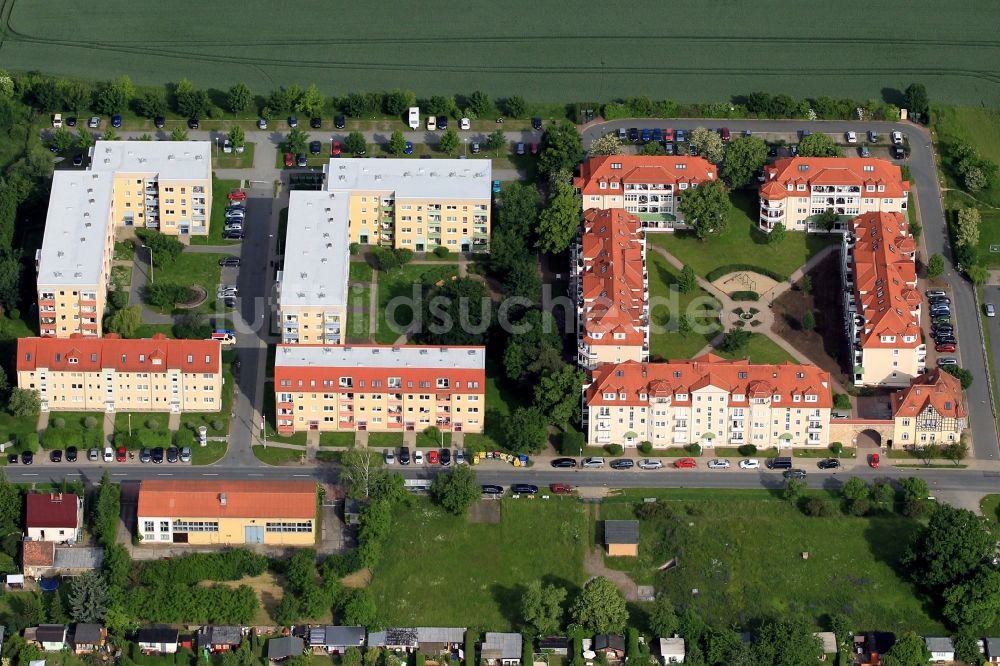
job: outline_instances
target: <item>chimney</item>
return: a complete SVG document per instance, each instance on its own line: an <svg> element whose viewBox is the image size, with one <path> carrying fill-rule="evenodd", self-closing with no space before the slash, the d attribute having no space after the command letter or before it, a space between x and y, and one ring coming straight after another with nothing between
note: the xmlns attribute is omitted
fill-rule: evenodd
<svg viewBox="0 0 1000 666"><path fill-rule="evenodd" d="M219 497L220 503L223 507L227 505L227 498L225 493L220 493Z"/></svg>

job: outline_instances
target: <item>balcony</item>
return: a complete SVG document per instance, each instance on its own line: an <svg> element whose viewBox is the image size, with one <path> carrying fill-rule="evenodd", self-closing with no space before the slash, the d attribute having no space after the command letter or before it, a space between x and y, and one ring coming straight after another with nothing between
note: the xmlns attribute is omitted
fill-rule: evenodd
<svg viewBox="0 0 1000 666"><path fill-rule="evenodd" d="M611 431L611 426L609 422L603 422L599 421L596 425L596 429L599 431Z"/></svg>
<svg viewBox="0 0 1000 666"><path fill-rule="evenodd" d="M807 433L817 433L822 432L823 428L821 423L817 422L810 421L807 429Z"/></svg>

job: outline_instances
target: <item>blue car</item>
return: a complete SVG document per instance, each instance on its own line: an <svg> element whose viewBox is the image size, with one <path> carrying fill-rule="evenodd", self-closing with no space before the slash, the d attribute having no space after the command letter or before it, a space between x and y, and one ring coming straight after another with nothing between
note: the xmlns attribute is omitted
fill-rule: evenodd
<svg viewBox="0 0 1000 666"><path fill-rule="evenodd" d="M663 132L661 128L655 128L652 133L652 140L657 143L661 143L663 139Z"/></svg>
<svg viewBox="0 0 1000 666"><path fill-rule="evenodd" d="M643 128L641 132L641 139L643 143L648 143L651 138L651 130L648 128Z"/></svg>
<svg viewBox="0 0 1000 666"><path fill-rule="evenodd" d="M406 140L404 150L404 154L408 155L412 154L414 149L413 144L412 142Z"/></svg>
<svg viewBox="0 0 1000 666"><path fill-rule="evenodd" d="M678 143L683 143L685 140L685 134L683 130L677 130L676 133L675 137L675 141Z"/></svg>
<svg viewBox="0 0 1000 666"><path fill-rule="evenodd" d="M117 114L112 116L111 123L114 128L122 128L122 116Z"/></svg>
<svg viewBox="0 0 1000 666"><path fill-rule="evenodd" d="M500 193L501 189L501 181L499 180L494 180L493 183L492 189L493 193Z"/></svg>

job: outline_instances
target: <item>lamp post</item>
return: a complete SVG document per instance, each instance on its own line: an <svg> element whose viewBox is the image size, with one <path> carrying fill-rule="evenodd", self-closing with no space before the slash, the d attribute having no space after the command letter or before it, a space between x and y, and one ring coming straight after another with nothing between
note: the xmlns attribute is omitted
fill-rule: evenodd
<svg viewBox="0 0 1000 666"><path fill-rule="evenodd" d="M153 256L153 251L151 247L147 245L143 244L142 247L148 250L150 257L150 282L151 284L155 283L154 277Z"/></svg>

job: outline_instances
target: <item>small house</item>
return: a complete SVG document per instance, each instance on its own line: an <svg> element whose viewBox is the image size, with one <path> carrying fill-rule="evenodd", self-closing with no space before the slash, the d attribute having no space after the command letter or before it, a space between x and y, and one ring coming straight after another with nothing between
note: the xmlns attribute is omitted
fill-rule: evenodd
<svg viewBox="0 0 1000 666"><path fill-rule="evenodd" d="M90 623L79 623L75 626L73 641L73 649L76 654L87 654L99 651L107 643L107 629L101 625Z"/></svg>
<svg viewBox="0 0 1000 666"><path fill-rule="evenodd" d="M925 637L925 644L930 654L930 660L934 662L950 662L955 660L955 652L953 643L951 637Z"/></svg>
<svg viewBox="0 0 1000 666"><path fill-rule="evenodd" d="M881 662L881 656L890 650L896 641L895 634L888 632L871 632L864 634L858 634L854 636L853 650L854 660L859 666L875 666Z"/></svg>
<svg viewBox="0 0 1000 666"><path fill-rule="evenodd" d="M663 664L683 664L685 657L685 640L675 635L672 637L659 639L659 655Z"/></svg>
<svg viewBox="0 0 1000 666"><path fill-rule="evenodd" d="M295 636L284 636L279 638L272 638L268 641L267 652L268 659L273 662L280 662L293 657L300 656L304 653L305 643L302 638Z"/></svg>
<svg viewBox="0 0 1000 666"><path fill-rule="evenodd" d="M603 653L606 657L608 661L620 661L624 660L625 654L625 639L623 635L617 634L599 634L594 637L592 650L596 653Z"/></svg>
<svg viewBox="0 0 1000 666"><path fill-rule="evenodd" d="M639 520L605 520L604 525L604 540L608 556L618 556L637 557L639 540Z"/></svg>
<svg viewBox="0 0 1000 666"><path fill-rule="evenodd" d="M365 628L358 626L343 626L326 625L311 628L308 635L310 648L320 648L332 655L344 654L350 647L363 648L365 641Z"/></svg>
<svg viewBox="0 0 1000 666"><path fill-rule="evenodd" d="M988 663L993 664L1000 664L1000 637L988 637L983 640L985 655Z"/></svg>
<svg viewBox="0 0 1000 666"><path fill-rule="evenodd" d="M53 542L41 541L22 541L22 570L28 578L37 579L51 572L53 566L55 545Z"/></svg>
<svg viewBox="0 0 1000 666"><path fill-rule="evenodd" d="M44 651L61 651L66 648L67 630L67 626L60 624L44 624L37 627L34 632L34 640L40 647ZM25 639L28 640L27 629Z"/></svg>
<svg viewBox="0 0 1000 666"><path fill-rule="evenodd" d="M564 636L549 636L540 638L538 642L539 651L544 654L546 653L555 654L563 656L568 656L569 652L570 642L568 638Z"/></svg>
<svg viewBox="0 0 1000 666"><path fill-rule="evenodd" d="M466 629L450 627L416 627L416 636L419 652L427 656L444 655L455 653L463 646Z"/></svg>
<svg viewBox="0 0 1000 666"><path fill-rule="evenodd" d="M358 525L360 520L361 507L361 503L357 500L348 496L344 501L344 521L345 525L350 526Z"/></svg>
<svg viewBox="0 0 1000 666"><path fill-rule="evenodd" d="M136 641L143 654L151 655L156 654L175 654L178 648L179 636L179 630L165 626L150 626L139 629L136 635Z"/></svg>
<svg viewBox="0 0 1000 666"><path fill-rule="evenodd" d="M517 666L521 665L522 649L522 635L518 633L486 632L481 645L481 659L489 666Z"/></svg>
<svg viewBox="0 0 1000 666"><path fill-rule="evenodd" d="M399 652L415 652L418 647L417 633L415 628L392 628L381 631L368 632L368 648L379 647L390 651Z"/></svg>
<svg viewBox="0 0 1000 666"><path fill-rule="evenodd" d="M6 577L6 584L10 590L19 590L24 588L24 574L8 574Z"/></svg>
<svg viewBox="0 0 1000 666"><path fill-rule="evenodd" d="M828 632L816 632L812 635L817 638L821 645L823 655L836 654L839 652L836 636L833 632L826 631Z"/></svg>
<svg viewBox="0 0 1000 666"><path fill-rule="evenodd" d="M78 540L78 533L82 524L83 503L82 498L74 494L58 493L33 493L26 496L26 534L28 539L34 541L65 542L74 542Z"/></svg>
<svg viewBox="0 0 1000 666"><path fill-rule="evenodd" d="M242 641L242 632L241 627L229 625L210 625L201 628L197 634L197 645L199 649L206 649L215 654L237 649Z"/></svg>

